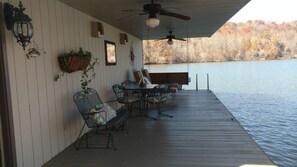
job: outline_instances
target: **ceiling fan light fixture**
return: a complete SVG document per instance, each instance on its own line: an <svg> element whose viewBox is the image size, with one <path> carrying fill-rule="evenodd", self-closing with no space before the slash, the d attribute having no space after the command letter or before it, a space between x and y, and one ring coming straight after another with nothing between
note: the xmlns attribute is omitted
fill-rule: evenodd
<svg viewBox="0 0 297 167"><path fill-rule="evenodd" d="M152 28L153 28L159 25L160 21L157 17L149 17L146 21L146 25Z"/></svg>
<svg viewBox="0 0 297 167"><path fill-rule="evenodd" d="M154 0L151 0L151 3L145 4L143 5L143 9L141 10L137 10L133 9L123 10L124 11L139 11L141 12L137 15L142 15L149 14L149 16L147 20L146 21L146 25L150 27L151 28L153 28L159 25L160 21L157 17L157 15L161 15L165 16L172 17L183 20L190 20L191 18L191 17L177 13L173 12L170 11L165 8L162 8L161 4L158 4L154 3Z"/></svg>
<svg viewBox="0 0 297 167"><path fill-rule="evenodd" d="M173 43L173 40L172 39L168 39L167 43L170 45L174 44Z"/></svg>

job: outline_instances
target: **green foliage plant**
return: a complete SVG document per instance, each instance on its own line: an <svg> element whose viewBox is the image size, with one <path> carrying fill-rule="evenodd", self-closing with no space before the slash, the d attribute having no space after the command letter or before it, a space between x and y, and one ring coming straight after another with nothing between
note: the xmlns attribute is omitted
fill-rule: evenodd
<svg viewBox="0 0 297 167"><path fill-rule="evenodd" d="M81 78L81 87L84 91L85 90L88 88L88 84L91 83L92 79L94 79L96 75L95 69L94 67L97 63L98 65L98 58L93 58L92 60L86 68L82 71Z"/></svg>
<svg viewBox="0 0 297 167"><path fill-rule="evenodd" d="M72 50L70 52L66 53L61 56L58 57L59 62L61 70L65 73L65 72L69 73L85 69L88 65L90 63L91 57L91 52L85 51L80 47L78 52L76 52Z"/></svg>
<svg viewBox="0 0 297 167"><path fill-rule="evenodd" d="M60 74L55 75L54 80L54 81L58 81L65 73L73 73L71 72L82 70L80 84L81 82L81 87L84 91L88 88L88 84L94 79L96 75L95 70L95 65L98 64L98 58L94 58L91 53L92 52L86 51L85 51L80 47L78 52L73 51L73 50L58 57L59 62L62 73Z"/></svg>

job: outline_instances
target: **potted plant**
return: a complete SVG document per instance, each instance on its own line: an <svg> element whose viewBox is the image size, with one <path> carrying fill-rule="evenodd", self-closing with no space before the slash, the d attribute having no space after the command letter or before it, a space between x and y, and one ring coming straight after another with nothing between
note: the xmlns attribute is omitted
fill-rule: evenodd
<svg viewBox="0 0 297 167"><path fill-rule="evenodd" d="M60 77L64 75L65 71L67 73L71 73L77 71L82 70L81 77L81 88L85 90L88 88L88 85L96 75L94 66L99 63L97 58L93 58L91 52L87 51L85 51L80 47L78 52L73 51L73 50L58 57L59 64L62 71L62 73L58 74L54 77L54 81L57 81Z"/></svg>
<svg viewBox="0 0 297 167"><path fill-rule="evenodd" d="M80 47L78 52L76 52L72 50L70 52L66 53L63 55L58 57L59 64L62 71L65 72L69 73L77 71L86 69L89 64L90 64L91 58L91 52L85 51L81 48Z"/></svg>

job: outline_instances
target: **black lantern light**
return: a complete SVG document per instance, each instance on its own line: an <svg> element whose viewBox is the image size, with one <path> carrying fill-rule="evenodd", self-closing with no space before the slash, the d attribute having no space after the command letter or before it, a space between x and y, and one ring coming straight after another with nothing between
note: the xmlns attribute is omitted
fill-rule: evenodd
<svg viewBox="0 0 297 167"><path fill-rule="evenodd" d="M25 47L30 43L30 39L32 38L33 34L33 27L31 23L32 19L27 15L22 12L25 10L20 0L19 4L19 8L15 7L12 5L8 3L5 3L4 6L4 10L5 20L6 26L8 30L12 30L14 36L16 37L17 41L23 48L25 51Z"/></svg>

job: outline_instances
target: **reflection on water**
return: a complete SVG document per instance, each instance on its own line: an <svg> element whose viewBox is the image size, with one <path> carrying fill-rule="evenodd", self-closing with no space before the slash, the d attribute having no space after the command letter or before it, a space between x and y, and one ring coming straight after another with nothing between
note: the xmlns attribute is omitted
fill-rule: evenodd
<svg viewBox="0 0 297 167"><path fill-rule="evenodd" d="M206 89L206 74L209 73L210 79L210 88L219 98L239 121L251 136L259 145L271 158L276 163L280 166L289 167L297 166L297 60L286 60L282 61L241 62L214 63L194 64L168 65L153 65L145 67L152 72L171 72L188 71L192 81L188 86L184 86L185 89L196 89L195 77L198 73L198 83L199 89Z"/></svg>

